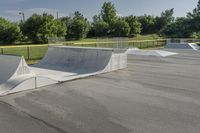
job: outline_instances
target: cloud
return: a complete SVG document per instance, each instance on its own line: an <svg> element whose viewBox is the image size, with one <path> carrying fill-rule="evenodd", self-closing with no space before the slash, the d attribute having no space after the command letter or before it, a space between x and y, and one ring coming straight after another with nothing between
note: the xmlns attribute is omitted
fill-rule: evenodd
<svg viewBox="0 0 200 133"><path fill-rule="evenodd" d="M57 16L57 12L59 13L59 17L67 16L66 14L61 12L61 11L56 9L42 8L30 8L32 9L20 10L8 10L4 13L7 15L7 19L15 21L20 21L21 19L20 14L19 16L19 12L23 12L25 14L25 18L27 18L31 16L31 15L35 13L37 14L41 14L46 13L51 14L55 17Z"/></svg>
<svg viewBox="0 0 200 133"><path fill-rule="evenodd" d="M13 4L26 1L28 0L0 0L0 3L3 4Z"/></svg>

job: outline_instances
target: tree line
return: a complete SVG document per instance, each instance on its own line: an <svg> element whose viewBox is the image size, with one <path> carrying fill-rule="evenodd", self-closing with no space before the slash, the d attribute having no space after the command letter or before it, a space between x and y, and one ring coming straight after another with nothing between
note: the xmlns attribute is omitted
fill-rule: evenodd
<svg viewBox="0 0 200 133"><path fill-rule="evenodd" d="M159 34L157 35L173 38L185 38L187 37L200 38L200 0L199 1L196 8L192 12L188 13L186 17L182 17L174 18L174 9L171 9L163 11L160 16L145 15L141 16L136 16L132 15L128 16L117 16L117 12L115 7L113 3L109 2L105 2L102 7L100 13L94 16L92 22L90 22L78 11L74 12L73 16L68 16L57 19L55 19L53 15L45 13L41 15L37 14L34 14L26 20L19 23L14 23L0 17L0 43L12 43L18 41L30 42L35 43L48 43L48 38L55 37L64 37L67 39L80 39L88 37L132 37L141 34Z"/></svg>

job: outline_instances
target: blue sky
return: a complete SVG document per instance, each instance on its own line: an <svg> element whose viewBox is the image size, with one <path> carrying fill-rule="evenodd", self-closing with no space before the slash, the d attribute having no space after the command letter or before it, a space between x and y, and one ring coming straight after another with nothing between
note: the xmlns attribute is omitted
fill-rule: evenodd
<svg viewBox="0 0 200 133"><path fill-rule="evenodd" d="M24 12L26 17L27 17L34 13L40 13L45 12L50 13L54 15L55 15L58 11L60 16L71 15L74 11L79 10L86 17L90 20L92 20L92 16L99 13L100 10L102 5L106 0L0 0L0 16L2 16L8 19L15 21L17 21L21 19L18 13L21 11ZM185 16L187 12L191 11L196 7L198 0L108 0L114 3L117 10L118 15L121 16L132 15L130 14L137 15L149 14L152 15L160 15L161 11L163 11L167 9L174 8L175 10L175 15L176 17Z"/></svg>

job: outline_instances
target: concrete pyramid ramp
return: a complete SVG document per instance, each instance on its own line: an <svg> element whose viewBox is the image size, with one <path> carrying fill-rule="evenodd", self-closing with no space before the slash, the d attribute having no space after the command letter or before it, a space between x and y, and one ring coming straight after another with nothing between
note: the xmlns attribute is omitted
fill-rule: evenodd
<svg viewBox="0 0 200 133"><path fill-rule="evenodd" d="M58 47L49 47L48 51L44 58L37 64L32 67L31 70L35 72L36 74L37 75L49 78L55 80L59 82L75 79L98 74L112 71L125 68L127 65L127 56L125 51L121 52L116 52L112 49L108 48L93 48L73 47L60 46Z"/></svg>
<svg viewBox="0 0 200 133"><path fill-rule="evenodd" d="M4 55L0 55L0 95L2 95L6 93L10 92L19 85L29 79L34 77L34 74L32 73L31 72L23 57L14 56Z"/></svg>
<svg viewBox="0 0 200 133"><path fill-rule="evenodd" d="M167 43L167 46L166 44L165 48L170 49L187 49L196 50L200 50L200 48L197 44L193 43Z"/></svg>
<svg viewBox="0 0 200 133"><path fill-rule="evenodd" d="M152 56L161 57L165 57L170 56L178 54L177 53L165 51L163 50L142 50L135 48L131 48L133 49L129 49L128 52L129 55L133 55L146 56Z"/></svg>

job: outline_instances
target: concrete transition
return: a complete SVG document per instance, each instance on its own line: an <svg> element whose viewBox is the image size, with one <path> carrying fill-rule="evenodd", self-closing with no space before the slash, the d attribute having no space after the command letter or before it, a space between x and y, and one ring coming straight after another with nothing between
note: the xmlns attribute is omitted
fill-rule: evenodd
<svg viewBox="0 0 200 133"><path fill-rule="evenodd" d="M175 55L179 53L170 52L162 50L143 50L136 48L131 48L129 49L128 50L128 55L132 55L147 56L152 56L161 57L165 57Z"/></svg>
<svg viewBox="0 0 200 133"><path fill-rule="evenodd" d="M49 85L71 80L85 77L103 73L125 68L127 67L127 54L126 50L116 50L109 48L93 48L73 47L60 46L56 47L49 47L48 51L43 59L37 64L29 67L26 63L23 57L3 55L0 56L0 96L8 94L36 88Z"/></svg>
<svg viewBox="0 0 200 133"><path fill-rule="evenodd" d="M167 46L166 44L165 48L172 49L187 49L196 50L200 50L200 46L194 43L167 43Z"/></svg>

